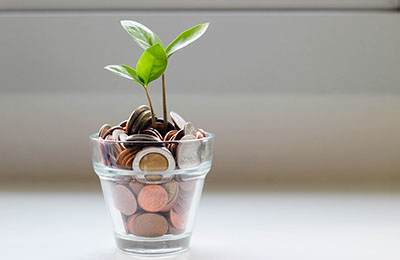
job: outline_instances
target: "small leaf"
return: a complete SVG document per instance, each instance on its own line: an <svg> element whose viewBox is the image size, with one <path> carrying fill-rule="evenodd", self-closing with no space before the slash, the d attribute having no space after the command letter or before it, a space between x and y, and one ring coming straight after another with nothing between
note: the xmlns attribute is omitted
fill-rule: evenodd
<svg viewBox="0 0 400 260"><path fill-rule="evenodd" d="M138 76L136 71L132 68L126 65L109 65L105 67L105 69L117 75L128 79L133 80L137 82L142 85L144 85L144 84Z"/></svg>
<svg viewBox="0 0 400 260"><path fill-rule="evenodd" d="M158 36L145 26L135 21L124 20L120 22L122 26L139 46L145 50L150 47L158 43L162 45L162 43Z"/></svg>
<svg viewBox="0 0 400 260"><path fill-rule="evenodd" d="M159 43L150 47L143 53L138 62L136 68L138 76L145 85L156 79L162 75L165 71L167 67L168 62L165 50Z"/></svg>
<svg viewBox="0 0 400 260"><path fill-rule="evenodd" d="M172 54L181 49L192 43L201 37L206 31L209 25L209 23L203 23L205 24L200 24L192 28L187 30L179 35L174 41L167 46L166 51L168 57L170 57Z"/></svg>

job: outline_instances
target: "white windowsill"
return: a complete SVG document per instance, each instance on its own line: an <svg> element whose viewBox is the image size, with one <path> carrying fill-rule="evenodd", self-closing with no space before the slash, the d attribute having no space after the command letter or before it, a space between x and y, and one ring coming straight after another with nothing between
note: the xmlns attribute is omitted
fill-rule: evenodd
<svg viewBox="0 0 400 260"><path fill-rule="evenodd" d="M400 193L334 193L286 192L252 193L228 192L224 193L206 192L202 200L191 244L191 249L187 252L168 259L301 259L386 259L399 259L398 244L398 235L400 231ZM12 192L2 192L0 198L2 214L0 225L2 246L0 253L0 259L59 259L87 260L92 259L134 259L116 251L112 236L111 225L100 192L48 192L39 193L31 192L20 193Z"/></svg>

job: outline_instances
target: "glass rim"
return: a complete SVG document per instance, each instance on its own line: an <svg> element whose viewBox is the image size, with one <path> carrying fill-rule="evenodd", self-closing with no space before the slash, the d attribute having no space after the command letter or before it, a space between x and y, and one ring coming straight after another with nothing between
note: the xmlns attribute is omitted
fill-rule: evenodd
<svg viewBox="0 0 400 260"><path fill-rule="evenodd" d="M123 144L161 144L182 143L186 143L202 141L201 142L209 141L213 140L215 136L213 133L207 132L206 131L207 136L200 139L183 140L161 141L129 141L111 140L107 140L99 138L98 133L94 133L89 136L89 139L94 142L96 142L108 144L118 144L116 143Z"/></svg>

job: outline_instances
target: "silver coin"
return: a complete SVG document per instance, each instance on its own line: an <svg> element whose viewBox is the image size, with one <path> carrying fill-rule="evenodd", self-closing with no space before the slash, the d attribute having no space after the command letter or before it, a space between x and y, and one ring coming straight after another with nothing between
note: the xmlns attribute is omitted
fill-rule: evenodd
<svg viewBox="0 0 400 260"><path fill-rule="evenodd" d="M141 150L141 151L137 153L133 162L133 170L139 172L144 172L143 168L143 164L146 163L151 165L147 165L149 169L153 168L158 169L156 168L164 167L165 165L165 169L161 171L170 171L174 170L176 165L174 157L168 149L161 147L148 147ZM149 156L150 155L161 155L157 157L162 159L160 160L151 160L146 162L142 161L145 157Z"/></svg>
<svg viewBox="0 0 400 260"><path fill-rule="evenodd" d="M120 134L119 137L119 141L127 141L125 140L129 137L128 136L125 132L124 134Z"/></svg>
<svg viewBox="0 0 400 260"><path fill-rule="evenodd" d="M175 160L172 154L165 148L151 147L147 147L142 150L136 155L132 166L134 171L139 172L143 172L143 163L148 164L154 164L152 165L147 165L151 168L155 166L156 168L160 167L160 161L151 162L151 161L144 162L142 161L146 156L162 155L158 157L163 159L162 160L161 164L165 164L165 160L167 163L167 167L162 171L164 172L173 171L176 166ZM136 174L136 180L143 183L151 183L155 184L160 183L164 183L170 181L172 178L172 174Z"/></svg>
<svg viewBox="0 0 400 260"><path fill-rule="evenodd" d="M114 130L112 134L112 139L116 141L126 141L126 140L128 136L125 132L124 130L116 129L118 130ZM115 145L118 151L119 150L123 149L122 150L126 148L124 144L122 143L118 143L116 144ZM121 147L121 149L118 148Z"/></svg>
<svg viewBox="0 0 400 260"><path fill-rule="evenodd" d="M183 129L186 123L186 122L180 115L175 112L171 111L170 114L170 116L175 126L178 130Z"/></svg>
<svg viewBox="0 0 400 260"><path fill-rule="evenodd" d="M139 174L135 175L135 177L138 182L145 184L162 184L170 181L173 179L173 175L171 174L153 175L155 174ZM160 176L160 178L155 179L154 176Z"/></svg>
<svg viewBox="0 0 400 260"><path fill-rule="evenodd" d="M192 135L186 135L180 140L184 142L179 142L176 153L177 159L177 165L178 165L180 169L193 168L198 166L201 162L201 142Z"/></svg>
<svg viewBox="0 0 400 260"><path fill-rule="evenodd" d="M116 141L119 141L120 140L120 136L122 135L126 135L125 131L120 129L117 129L113 131L112 134L112 139Z"/></svg>
<svg viewBox="0 0 400 260"><path fill-rule="evenodd" d="M196 131L193 124L194 123L188 122L184 125L184 134L187 135L191 135L195 136Z"/></svg>

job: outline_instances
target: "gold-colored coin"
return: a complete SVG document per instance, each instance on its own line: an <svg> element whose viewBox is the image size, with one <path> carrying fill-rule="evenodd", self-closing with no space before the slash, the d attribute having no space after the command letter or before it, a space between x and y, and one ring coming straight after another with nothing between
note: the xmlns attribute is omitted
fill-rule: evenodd
<svg viewBox="0 0 400 260"><path fill-rule="evenodd" d="M156 182L162 180L163 176L158 174L146 174L145 177L146 180L152 182Z"/></svg>
<svg viewBox="0 0 400 260"><path fill-rule="evenodd" d="M142 157L139 164L140 169L143 171L149 172L154 171L165 171L168 167L168 160L162 155L158 153L151 153Z"/></svg>
<svg viewBox="0 0 400 260"><path fill-rule="evenodd" d="M171 170L175 170L175 162L174 158L170 152L166 148L162 147L148 147L141 150L136 156L133 162L133 170L140 172L158 172Z"/></svg>

